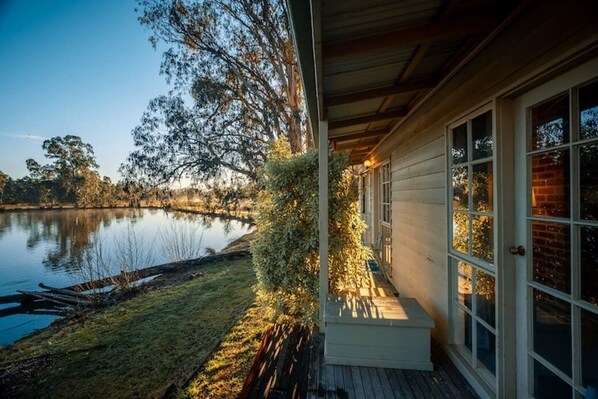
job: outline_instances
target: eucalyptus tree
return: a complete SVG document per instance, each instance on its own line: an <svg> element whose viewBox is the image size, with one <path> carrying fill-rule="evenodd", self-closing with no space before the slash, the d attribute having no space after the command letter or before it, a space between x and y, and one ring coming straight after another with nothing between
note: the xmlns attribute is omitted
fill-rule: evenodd
<svg viewBox="0 0 598 399"><path fill-rule="evenodd" d="M206 179L220 176L224 171L228 175L244 176L245 180L256 181L258 167L265 162L270 142L284 136L289 142L294 153L305 149L305 118L300 88L300 81L291 40L284 0L139 0L139 22L152 31L150 40L155 47L160 43L169 47L163 56L161 72L172 85L171 92L151 100L133 134L136 149L121 168L124 176L154 184L166 183L185 177Z"/></svg>
<svg viewBox="0 0 598 399"><path fill-rule="evenodd" d="M92 146L82 141L80 137L72 135L67 135L63 137L58 136L44 141L42 147L46 152L45 157L54 162L46 165L41 165L33 159L28 159L26 163L32 179L39 182L51 182L56 199L61 202L74 202L78 204L87 204L92 197L98 193L96 188L100 179L97 170L98 166Z"/></svg>

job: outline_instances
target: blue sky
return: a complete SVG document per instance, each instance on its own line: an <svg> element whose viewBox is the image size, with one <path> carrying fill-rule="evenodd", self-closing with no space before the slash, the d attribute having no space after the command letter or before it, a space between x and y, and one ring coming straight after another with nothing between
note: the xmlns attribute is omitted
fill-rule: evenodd
<svg viewBox="0 0 598 399"><path fill-rule="evenodd" d="M0 170L16 178L27 174L25 160L32 157L41 163L46 163L41 146L44 138L73 134L79 136L94 147L101 174L119 180L118 168L133 148L131 131L138 123L149 100L168 91L164 76L159 75L162 50L155 51L148 40L150 33L138 24L134 0L0 0Z"/></svg>

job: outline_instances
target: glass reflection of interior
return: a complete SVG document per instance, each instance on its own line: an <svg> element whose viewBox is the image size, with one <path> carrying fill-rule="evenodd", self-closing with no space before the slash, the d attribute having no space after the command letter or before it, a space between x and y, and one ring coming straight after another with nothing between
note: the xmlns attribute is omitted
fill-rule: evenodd
<svg viewBox="0 0 598 399"><path fill-rule="evenodd" d="M569 150L557 151L532 156L532 214L540 216L560 217L564 218L569 217L570 211L570 201Z"/></svg>
<svg viewBox="0 0 598 399"><path fill-rule="evenodd" d="M571 350L572 346L571 323L571 308L570 304L555 297L534 288L533 293L533 350L567 375L571 376L572 370L572 361Z"/></svg>
<svg viewBox="0 0 598 399"><path fill-rule="evenodd" d="M571 289L570 234L570 226L563 224L549 223L537 221L532 222L532 252L533 280L552 288L556 289L565 293L570 293Z"/></svg>
<svg viewBox="0 0 598 399"><path fill-rule="evenodd" d="M572 392L572 388L563 380L536 360L533 361L534 367L534 398L539 399L554 399L571 398Z"/></svg>
<svg viewBox="0 0 598 399"><path fill-rule="evenodd" d="M585 220L598 221L598 144L592 144L590 145L584 145L579 147L579 163L580 207L580 218Z"/></svg>

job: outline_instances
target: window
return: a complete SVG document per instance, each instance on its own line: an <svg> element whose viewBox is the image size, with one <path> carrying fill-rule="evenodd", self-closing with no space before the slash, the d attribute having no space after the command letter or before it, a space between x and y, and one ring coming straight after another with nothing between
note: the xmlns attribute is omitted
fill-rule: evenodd
<svg viewBox="0 0 598 399"><path fill-rule="evenodd" d="M370 177L369 173L364 173L361 177L361 212L365 214L370 212L369 209L369 195L370 185L369 181Z"/></svg>
<svg viewBox="0 0 598 399"><path fill-rule="evenodd" d="M382 223L390 224L391 218L391 194L390 171L390 164L387 162L380 167L380 185L381 191L380 210L381 214L380 219Z"/></svg>
<svg viewBox="0 0 598 399"><path fill-rule="evenodd" d="M495 185L494 176L495 154L494 145L493 112L488 107L463 119L449 127L448 135L450 152L449 159L449 256L452 277L451 282L453 295L453 329L455 342L466 359L489 383L494 384L496 372L497 346L495 262L494 249L495 245L494 230L495 212L494 199Z"/></svg>
<svg viewBox="0 0 598 399"><path fill-rule="evenodd" d="M532 381L533 394L536 398L553 397L581 397L590 386L598 391L598 81L561 93L528 109L527 175L528 179L527 226L531 246L527 288L530 314L528 357L533 370Z"/></svg>

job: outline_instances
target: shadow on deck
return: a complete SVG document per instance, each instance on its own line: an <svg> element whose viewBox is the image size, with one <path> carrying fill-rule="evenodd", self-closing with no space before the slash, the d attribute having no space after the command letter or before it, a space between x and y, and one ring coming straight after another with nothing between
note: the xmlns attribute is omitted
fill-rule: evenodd
<svg viewBox="0 0 598 399"><path fill-rule="evenodd" d="M411 398L478 398L476 393L458 372L442 349L436 342L432 341L432 360L435 367L434 371L420 371L348 366L324 365L323 335L304 328L277 325L265 347L265 351L257 377L248 398Z"/></svg>

